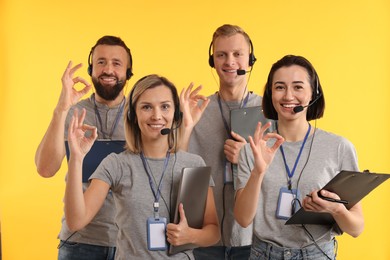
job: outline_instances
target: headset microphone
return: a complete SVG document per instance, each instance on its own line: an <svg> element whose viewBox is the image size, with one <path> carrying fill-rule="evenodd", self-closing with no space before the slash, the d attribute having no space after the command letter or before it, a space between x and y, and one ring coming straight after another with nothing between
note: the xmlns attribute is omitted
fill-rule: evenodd
<svg viewBox="0 0 390 260"><path fill-rule="evenodd" d="M293 112L295 113L299 113L299 112L303 111L304 108L309 106L310 104L306 106L297 106L293 108Z"/></svg>
<svg viewBox="0 0 390 260"><path fill-rule="evenodd" d="M244 75L249 72L251 71L241 70L243 69L238 69L237 71L237 75Z"/></svg>
<svg viewBox="0 0 390 260"><path fill-rule="evenodd" d="M322 95L322 93L320 93L313 101L309 102L309 104L305 106L300 106L302 105L294 107L293 110L294 113L298 113L302 111L303 111L303 109L310 106L316 102Z"/></svg>
<svg viewBox="0 0 390 260"><path fill-rule="evenodd" d="M164 128L160 131L161 135L168 135L171 131L172 130L168 128Z"/></svg>
<svg viewBox="0 0 390 260"><path fill-rule="evenodd" d="M178 109L179 110L176 110L181 112L177 113L175 111L175 120L177 123L177 125L175 127L171 128L165 128L161 129L160 133L162 134L160 135L167 135L171 133L171 131L172 131L179 128L181 126L183 115L183 113Z"/></svg>

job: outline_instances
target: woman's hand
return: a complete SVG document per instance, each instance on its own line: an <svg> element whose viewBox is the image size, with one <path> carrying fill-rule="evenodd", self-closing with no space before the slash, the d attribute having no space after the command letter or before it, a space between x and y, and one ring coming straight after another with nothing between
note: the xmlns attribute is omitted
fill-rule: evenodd
<svg viewBox="0 0 390 260"><path fill-rule="evenodd" d="M252 172L254 172L257 174L264 174L267 169L271 163L274 157L276 152L284 141L283 137L276 133L270 133L264 134L269 127L271 126L271 122L269 122L263 126L259 122L257 126L253 138L251 135L249 138L250 145L253 153L255 162L254 163L254 168ZM277 139L271 148L267 146L267 141L272 138Z"/></svg>
<svg viewBox="0 0 390 260"><path fill-rule="evenodd" d="M179 206L180 222L177 224L169 223L167 226L167 240L171 245L178 246L190 243L192 242L191 231L190 233L190 228L188 225L184 210L184 209L182 202Z"/></svg>
<svg viewBox="0 0 390 260"><path fill-rule="evenodd" d="M91 126L83 124L85 117L87 111L83 109L80 117L76 108L75 110L68 128L68 141L70 149L70 155L79 158L84 158L91 148L94 142L97 138L97 131L96 127ZM85 134L88 131L92 132L89 137L86 137Z"/></svg>

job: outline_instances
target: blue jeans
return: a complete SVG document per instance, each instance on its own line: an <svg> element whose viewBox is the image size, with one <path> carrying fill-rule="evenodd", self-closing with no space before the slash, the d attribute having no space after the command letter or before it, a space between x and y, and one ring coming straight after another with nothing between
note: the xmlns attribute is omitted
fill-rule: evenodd
<svg viewBox="0 0 390 260"><path fill-rule="evenodd" d="M258 238L254 237L250 256L249 260L278 260L282 259L289 260L335 260L335 241L333 241L320 245L322 252L314 245L306 246L308 247L294 249L292 248L285 248L276 246L259 240Z"/></svg>
<svg viewBox="0 0 390 260"><path fill-rule="evenodd" d="M195 259L198 260L220 259L220 260L224 259L229 260L245 260L249 259L250 252L251 246L234 247L218 246L214 246L210 247L202 247L194 249L193 252Z"/></svg>
<svg viewBox="0 0 390 260"><path fill-rule="evenodd" d="M58 260L114 260L115 256L115 252L116 248L114 247L110 247L93 245L74 242L69 241L65 242L61 240L60 243L58 255Z"/></svg>

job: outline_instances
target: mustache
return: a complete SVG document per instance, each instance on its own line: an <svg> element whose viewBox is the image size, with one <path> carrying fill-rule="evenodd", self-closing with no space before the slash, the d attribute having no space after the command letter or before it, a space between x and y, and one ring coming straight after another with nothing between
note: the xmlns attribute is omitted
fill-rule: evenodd
<svg viewBox="0 0 390 260"><path fill-rule="evenodd" d="M118 77L113 74L101 73L103 74L99 75L99 79L101 77L112 77L116 78L117 81L118 79Z"/></svg>

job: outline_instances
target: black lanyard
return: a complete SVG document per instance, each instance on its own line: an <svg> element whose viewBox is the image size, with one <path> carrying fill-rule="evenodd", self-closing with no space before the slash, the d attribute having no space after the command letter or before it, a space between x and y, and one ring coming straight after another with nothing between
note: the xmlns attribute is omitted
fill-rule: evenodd
<svg viewBox="0 0 390 260"><path fill-rule="evenodd" d="M153 205L154 211L154 215L155 219L159 218L159 202L161 191L161 187L162 183L168 164L170 155L169 151L168 151L165 158L163 171L159 182L158 186L153 183L152 176L152 172L146 158L144 156L143 152L139 153L145 170L149 180L149 184L155 199ZM157 190L156 191L155 186L157 186Z"/></svg>
<svg viewBox="0 0 390 260"><path fill-rule="evenodd" d="M101 117L99 112L98 109L95 98L95 94L93 94L92 98L94 103L95 115L98 120L100 127L100 129L103 135L103 139L111 139L116 128L119 122L119 120L124 110L125 98L123 98L123 99L118 110L116 117L110 132L108 138L107 138L106 134L103 130L103 126Z"/></svg>

